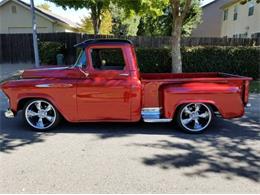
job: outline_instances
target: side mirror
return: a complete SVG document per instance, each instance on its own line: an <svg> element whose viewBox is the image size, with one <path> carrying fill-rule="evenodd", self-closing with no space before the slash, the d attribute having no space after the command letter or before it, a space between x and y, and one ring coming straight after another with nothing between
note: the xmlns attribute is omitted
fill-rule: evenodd
<svg viewBox="0 0 260 195"><path fill-rule="evenodd" d="M81 68L79 68L80 72L84 74L83 75L87 78L88 78L90 74L87 72L86 72Z"/></svg>

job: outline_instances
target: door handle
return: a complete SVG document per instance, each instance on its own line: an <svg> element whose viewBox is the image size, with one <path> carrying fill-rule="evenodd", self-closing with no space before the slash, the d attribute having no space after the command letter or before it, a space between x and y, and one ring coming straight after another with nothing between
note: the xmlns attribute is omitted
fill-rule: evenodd
<svg viewBox="0 0 260 195"><path fill-rule="evenodd" d="M129 76L129 74L127 73L123 73L119 74L119 76Z"/></svg>

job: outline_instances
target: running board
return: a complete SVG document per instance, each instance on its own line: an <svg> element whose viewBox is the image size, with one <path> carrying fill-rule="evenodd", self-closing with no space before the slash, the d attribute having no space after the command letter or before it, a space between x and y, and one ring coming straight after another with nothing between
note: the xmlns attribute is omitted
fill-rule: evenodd
<svg viewBox="0 0 260 195"><path fill-rule="evenodd" d="M144 119L143 118L144 122L151 123L162 123L171 122L172 120L173 119L163 118L161 119Z"/></svg>

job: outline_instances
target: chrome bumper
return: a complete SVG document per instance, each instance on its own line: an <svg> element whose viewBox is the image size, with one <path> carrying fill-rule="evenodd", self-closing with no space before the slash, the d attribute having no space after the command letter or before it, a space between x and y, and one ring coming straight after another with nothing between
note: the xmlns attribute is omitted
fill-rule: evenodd
<svg viewBox="0 0 260 195"><path fill-rule="evenodd" d="M4 112L6 113L4 113L6 118L14 118L15 115L14 114L12 110L9 109Z"/></svg>

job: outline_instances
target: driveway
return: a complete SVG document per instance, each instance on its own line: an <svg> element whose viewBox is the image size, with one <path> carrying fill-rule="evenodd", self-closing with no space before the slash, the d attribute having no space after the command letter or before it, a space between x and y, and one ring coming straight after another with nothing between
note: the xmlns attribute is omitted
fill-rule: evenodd
<svg viewBox="0 0 260 195"><path fill-rule="evenodd" d="M7 105L6 99L1 92L0 106L1 118L0 187L0 193L260 193L260 107L260 95L251 95L250 100L252 107L247 109L244 118L230 120L216 119L214 126L209 131L199 135L191 135L183 133L171 124L121 123L87 123L75 124L64 122L53 131L46 133L39 133L31 131L23 125L20 113L15 119L7 119L3 117L3 112Z"/></svg>

